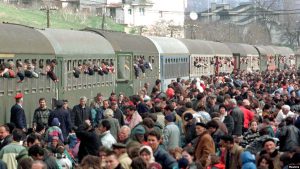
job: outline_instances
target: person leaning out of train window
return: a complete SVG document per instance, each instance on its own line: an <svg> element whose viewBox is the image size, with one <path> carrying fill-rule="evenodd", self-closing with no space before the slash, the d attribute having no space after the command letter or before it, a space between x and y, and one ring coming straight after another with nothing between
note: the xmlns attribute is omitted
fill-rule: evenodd
<svg viewBox="0 0 300 169"><path fill-rule="evenodd" d="M8 61L10 62L7 62L3 64L0 65L1 66L0 71L0 77L11 78L15 78L16 76L14 70L13 72L14 64L12 61Z"/></svg>
<svg viewBox="0 0 300 169"><path fill-rule="evenodd" d="M78 64L78 66L73 68L73 74L75 78L79 78L80 74L81 74L82 66L81 64Z"/></svg>
<svg viewBox="0 0 300 169"><path fill-rule="evenodd" d="M23 67L23 63L21 61L17 61L16 65L17 69L17 75L19 78L18 83L22 82L25 78Z"/></svg>
<svg viewBox="0 0 300 169"><path fill-rule="evenodd" d="M21 93L17 93L15 97L16 103L17 104L13 105L11 109L11 113L10 122L15 124L16 128L23 130L25 132L27 130L27 126L25 112L23 108L23 94Z"/></svg>
<svg viewBox="0 0 300 169"><path fill-rule="evenodd" d="M55 82L58 82L59 81L57 76L54 72L54 70L57 64L57 62L54 58L48 65L47 63L46 70L47 74L49 78Z"/></svg>

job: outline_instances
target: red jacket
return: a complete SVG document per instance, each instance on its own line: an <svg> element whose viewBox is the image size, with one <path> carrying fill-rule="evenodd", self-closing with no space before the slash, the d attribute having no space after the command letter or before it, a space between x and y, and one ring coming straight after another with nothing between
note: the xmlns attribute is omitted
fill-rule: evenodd
<svg viewBox="0 0 300 169"><path fill-rule="evenodd" d="M249 124L251 120L252 121L254 117L254 112L251 111L247 109L243 106L238 107L242 110L240 111L243 111L244 115L244 128L249 128Z"/></svg>

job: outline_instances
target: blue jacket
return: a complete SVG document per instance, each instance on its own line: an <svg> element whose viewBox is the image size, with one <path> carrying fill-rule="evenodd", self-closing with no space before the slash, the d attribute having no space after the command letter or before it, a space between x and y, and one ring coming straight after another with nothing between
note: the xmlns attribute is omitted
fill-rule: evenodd
<svg viewBox="0 0 300 169"><path fill-rule="evenodd" d="M24 110L19 104L15 104L11 109L11 113L10 122L15 124L16 126L16 128L22 129L27 128L26 118Z"/></svg>
<svg viewBox="0 0 300 169"><path fill-rule="evenodd" d="M256 169L255 158L255 156L248 151L246 151L241 154L242 165L242 169Z"/></svg>
<svg viewBox="0 0 300 169"><path fill-rule="evenodd" d="M176 169L178 168L178 164L176 160L165 150L159 146L155 152L154 153L155 161L161 164L163 169Z"/></svg>

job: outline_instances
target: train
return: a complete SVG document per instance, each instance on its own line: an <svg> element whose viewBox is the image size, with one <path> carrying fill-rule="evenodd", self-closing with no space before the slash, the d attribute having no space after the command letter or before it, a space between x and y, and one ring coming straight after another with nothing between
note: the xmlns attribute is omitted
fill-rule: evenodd
<svg viewBox="0 0 300 169"><path fill-rule="evenodd" d="M202 40L182 39L167 37L142 36L90 28L79 30L51 29L52 28L40 29L18 24L0 23L0 30L0 120L1 124L10 121L10 108L15 102L14 96L18 93L24 94L24 106L28 125L31 124L34 111L38 106L38 98L45 98L49 107L53 107L56 99L67 99L71 105L78 104L80 96L85 96L91 101L100 92L106 99L113 92L117 94L121 92L127 95L137 94L146 82L152 87L157 79L161 79L161 89L165 90L168 84L178 77L185 79L191 79L199 77L213 75L217 73L230 73L235 69L254 71L271 71L277 69L283 69L294 65L299 66L300 54L287 47L255 45L236 43L226 43Z"/></svg>

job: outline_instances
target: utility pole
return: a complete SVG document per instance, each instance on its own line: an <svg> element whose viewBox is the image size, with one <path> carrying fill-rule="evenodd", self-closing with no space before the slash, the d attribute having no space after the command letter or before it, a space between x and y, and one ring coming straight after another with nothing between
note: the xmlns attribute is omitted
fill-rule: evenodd
<svg viewBox="0 0 300 169"><path fill-rule="evenodd" d="M50 11L53 10L57 10L59 9L55 6L53 7L49 7L47 4L47 6L41 7L40 10L42 11L46 11L47 23L47 28L50 28Z"/></svg>
<svg viewBox="0 0 300 169"><path fill-rule="evenodd" d="M106 0L104 6L104 8L102 14L102 18L101 29L104 30L105 26L105 22L106 12L107 0Z"/></svg>

